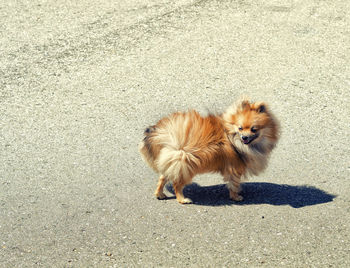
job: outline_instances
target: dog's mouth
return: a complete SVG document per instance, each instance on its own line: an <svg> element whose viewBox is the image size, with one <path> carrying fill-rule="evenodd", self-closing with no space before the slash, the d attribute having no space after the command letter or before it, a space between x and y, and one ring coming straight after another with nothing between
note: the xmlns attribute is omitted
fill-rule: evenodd
<svg viewBox="0 0 350 268"><path fill-rule="evenodd" d="M241 139L243 143L247 145L254 141L258 136L257 133L256 135L246 136L241 136Z"/></svg>

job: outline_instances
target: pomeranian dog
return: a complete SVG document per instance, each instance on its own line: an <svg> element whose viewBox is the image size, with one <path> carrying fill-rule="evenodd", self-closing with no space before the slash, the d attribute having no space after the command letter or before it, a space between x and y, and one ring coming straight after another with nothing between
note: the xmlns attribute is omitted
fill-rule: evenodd
<svg viewBox="0 0 350 268"><path fill-rule="evenodd" d="M265 103L261 102L253 103L244 98L231 106L222 114L203 117L197 112L193 110L185 113L178 112L161 119L157 124L146 129L144 133L145 137L139 145L139 150L145 162L160 175L158 184L155 194L158 199L168 198L162 190L167 182L172 182L177 201L182 204L192 203L191 199L184 197L183 192L184 186L190 183L195 175L210 172L220 172L227 183L230 198L235 201L240 201L244 198L239 194L241 179L249 175L257 175L266 168L268 159L279 138L279 124Z"/></svg>

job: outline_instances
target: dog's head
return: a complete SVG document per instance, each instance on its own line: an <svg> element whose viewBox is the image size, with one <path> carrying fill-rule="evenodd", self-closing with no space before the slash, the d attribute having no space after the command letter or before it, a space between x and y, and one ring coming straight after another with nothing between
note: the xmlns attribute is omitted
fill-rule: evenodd
<svg viewBox="0 0 350 268"><path fill-rule="evenodd" d="M245 99L238 102L227 109L223 116L225 127L229 135L233 135L236 141L239 137L239 140L243 145L252 146L256 145L265 140L275 143L278 138L278 124L265 103L259 102L252 103Z"/></svg>

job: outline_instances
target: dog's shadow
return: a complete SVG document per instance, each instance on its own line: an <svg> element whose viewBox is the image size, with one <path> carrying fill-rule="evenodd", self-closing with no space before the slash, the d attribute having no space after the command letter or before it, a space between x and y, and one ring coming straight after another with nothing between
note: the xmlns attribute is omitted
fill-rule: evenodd
<svg viewBox="0 0 350 268"><path fill-rule="evenodd" d="M193 204L207 206L241 205L262 204L267 204L279 206L282 205L289 205L294 208L298 208L330 202L337 196L325 192L312 186L295 186L282 184L264 183L244 183L241 185L242 189L241 194L244 199L242 202L235 202L229 199L229 195L228 190L225 184L210 186L201 186L195 183L184 187L184 196L192 199ZM168 191L175 194L170 183L166 187Z"/></svg>

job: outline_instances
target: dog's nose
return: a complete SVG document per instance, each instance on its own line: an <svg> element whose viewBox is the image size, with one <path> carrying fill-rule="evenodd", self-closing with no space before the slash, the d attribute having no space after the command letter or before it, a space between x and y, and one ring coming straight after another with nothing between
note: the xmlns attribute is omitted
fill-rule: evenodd
<svg viewBox="0 0 350 268"><path fill-rule="evenodd" d="M242 136L242 139L243 141L247 141L248 140L248 136Z"/></svg>

